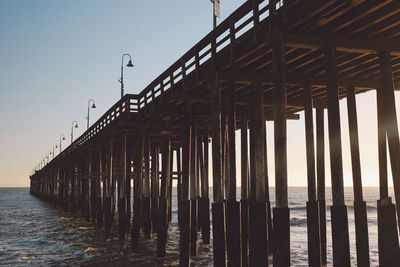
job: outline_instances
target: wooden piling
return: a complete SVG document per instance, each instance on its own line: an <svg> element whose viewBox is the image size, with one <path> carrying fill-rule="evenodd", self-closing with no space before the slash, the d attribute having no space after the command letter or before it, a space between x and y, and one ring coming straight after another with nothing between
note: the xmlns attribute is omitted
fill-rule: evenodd
<svg viewBox="0 0 400 267"><path fill-rule="evenodd" d="M304 101L305 105L304 109L305 119L306 151L307 167L307 186L308 190L307 213L307 222L308 244L308 252L309 266L321 266L320 234L319 229L318 204L316 200L316 190L315 167L314 140L313 113L312 84L306 83L304 87Z"/></svg>
<svg viewBox="0 0 400 267"><path fill-rule="evenodd" d="M159 156L158 149L156 145L157 144L152 144L151 147L151 216L152 230L155 234L157 231L158 222L157 224L158 213L158 209L159 185L159 171L158 173L159 165Z"/></svg>
<svg viewBox="0 0 400 267"><path fill-rule="evenodd" d="M151 229L151 215L150 192L150 158L149 154L150 150L150 139L149 134L146 130L143 134L144 136L144 147L143 158L144 162L143 183L143 196L141 201L142 205L142 210L141 214L142 216L142 221L144 229L144 236L146 239L150 239Z"/></svg>
<svg viewBox="0 0 400 267"><path fill-rule="evenodd" d="M127 162L127 136L125 132L122 136L121 141L121 147L120 151L121 157L120 164L121 172L119 176L118 185L118 205L119 225L119 237L120 241L124 241L125 240L126 228L126 187L127 172L126 168Z"/></svg>
<svg viewBox="0 0 400 267"><path fill-rule="evenodd" d="M203 244L210 244L210 212L209 189L209 185L208 181L209 177L208 173L209 163L208 164L209 158L209 142L208 133L203 136L202 140L199 138L199 144L198 148L200 152L201 152L199 156L200 160L201 176L201 197L199 200L199 223L201 224L202 238Z"/></svg>
<svg viewBox="0 0 400 267"><path fill-rule="evenodd" d="M144 142L141 135L137 144L137 150L134 157L134 190L133 213L133 217L131 233L131 250L136 252L139 246L140 230L141 201L142 183L143 152L144 150Z"/></svg>
<svg viewBox="0 0 400 267"><path fill-rule="evenodd" d="M103 212L102 199L101 192L102 194L102 189L101 185L103 182L103 190L105 190L105 181L103 171L103 163L101 147L97 150L99 150L98 155L98 176L96 180L95 179L96 193L96 205L97 225L97 229L101 229L103 225Z"/></svg>
<svg viewBox="0 0 400 267"><path fill-rule="evenodd" d="M71 181L71 195L70 193L71 201L71 210L74 214L76 211L76 196L77 172L77 167L75 163L74 163L72 168Z"/></svg>
<svg viewBox="0 0 400 267"><path fill-rule="evenodd" d="M180 220L181 222L180 215L180 204L182 200L182 170L181 151L181 147L178 147L177 150L177 191L177 197L178 215L178 224L180 227Z"/></svg>
<svg viewBox="0 0 400 267"><path fill-rule="evenodd" d="M327 78L328 117L329 141L331 169L332 193L333 204L331 207L332 229L333 250L334 266L350 266L350 259L349 236L348 229L347 208L344 201L343 176L342 159L340 120L338 90L338 83L336 65L336 48L331 44L327 44L324 48L325 59Z"/></svg>
<svg viewBox="0 0 400 267"><path fill-rule="evenodd" d="M247 267L249 263L248 252L248 238L249 226L248 228L249 220L249 214L248 187L249 183L248 150L248 120L244 115L241 119L241 205L241 242L241 252L242 266Z"/></svg>
<svg viewBox="0 0 400 267"><path fill-rule="evenodd" d="M131 164L132 160L131 151L131 146L128 142L128 139L126 142L126 161L124 166L121 167L125 168L126 175L125 186L125 194L126 202L125 200L126 206L126 229L129 230L131 225Z"/></svg>
<svg viewBox="0 0 400 267"><path fill-rule="evenodd" d="M286 94L285 55L285 49L282 32L274 32L275 36L272 46L272 59L274 78L274 131L275 153L275 187L276 207L273 211L274 247L274 255L273 262L274 266L290 266L290 227L288 201L287 164L287 146L286 137L287 133L286 122L286 105L287 103Z"/></svg>
<svg viewBox="0 0 400 267"><path fill-rule="evenodd" d="M170 155L170 176L168 180L169 184L168 185L168 222L171 222L172 218L172 196L173 178L173 173L174 167L173 169L174 155L174 150L171 146Z"/></svg>
<svg viewBox="0 0 400 267"><path fill-rule="evenodd" d="M197 186L198 188L197 179L197 138L197 130L196 119L195 115L193 111L193 105L190 111L191 116L190 120L191 120L192 129L191 134L191 154L190 161L191 159L190 170L190 191L191 221L190 225L191 231L191 239L190 237L191 243L190 247L191 249L191 256L197 255L197 250L196 246L197 240Z"/></svg>
<svg viewBox="0 0 400 267"><path fill-rule="evenodd" d="M236 120L236 116L234 92L234 86L232 83L226 92L227 100L227 137L225 141L228 149L228 167L227 178L229 182L228 198L226 204L226 227L227 233L226 237L227 246L228 266L241 266L241 253L240 215L240 203L236 199L236 145L235 140Z"/></svg>
<svg viewBox="0 0 400 267"><path fill-rule="evenodd" d="M400 157L400 146L396 110L393 85L393 77L390 53L385 51L379 53L379 57L381 80L381 85L382 95L377 95L382 98L378 103L378 112L378 116L381 115L382 125L386 133L388 142L389 152L396 205L391 203L391 198L385 198L378 202L378 228L380 259L380 266L388 266L394 262L400 262L400 253L398 237L398 230L396 226L395 209L397 210L397 223L400 228L400 165L399 161ZM381 183L383 187L387 186L387 181L382 180ZM386 194L386 188L382 188L382 194Z"/></svg>
<svg viewBox="0 0 400 267"><path fill-rule="evenodd" d="M90 154L89 159L90 157L89 167L90 165L90 181L89 179L90 185L90 212L93 224L96 224L96 219L97 209L96 200L97 192L96 181L97 179L94 169L96 169L95 164L93 164L92 153L93 152L89 152ZM92 170L92 167L95 167L93 168Z"/></svg>
<svg viewBox="0 0 400 267"><path fill-rule="evenodd" d="M91 173L91 156L90 154L87 160L87 164L86 175L83 175L82 178L82 207L84 216L87 221L89 221L90 217L89 204L90 197L89 199L89 184Z"/></svg>
<svg viewBox="0 0 400 267"><path fill-rule="evenodd" d="M266 212L266 220L267 226L266 224L267 238L267 252L268 256L273 254L273 233L272 214L270 199L269 186L268 165L267 144L267 134L266 123L263 128L264 151L264 170L265 186L265 190Z"/></svg>
<svg viewBox="0 0 400 267"><path fill-rule="evenodd" d="M326 227L326 213L325 190L325 153L324 130L324 108L319 106L316 109L316 140L317 170L317 198L319 213L319 227L320 239L321 261L322 266L327 264L327 250Z"/></svg>
<svg viewBox="0 0 400 267"><path fill-rule="evenodd" d="M267 243L266 220L265 182L264 173L264 145L265 147L263 129L265 126L263 115L263 88L261 82L254 83L253 94L253 108L251 114L250 143L250 182L250 194L249 217L250 221L249 236L249 254L250 266L268 266Z"/></svg>
<svg viewBox="0 0 400 267"><path fill-rule="evenodd" d="M212 132L212 147L213 181L213 200L212 207L213 229L213 252L214 266L226 266L225 247L225 225L224 210L222 184L223 184L222 177L222 146L221 123L221 91L218 72L215 72L212 78L211 89L211 100Z"/></svg>
<svg viewBox="0 0 400 267"><path fill-rule="evenodd" d="M182 170L181 193L181 200L179 206L179 216L180 236L179 245L180 253L180 257L179 262L180 266L189 266L190 260L190 248L191 244L190 240L191 236L191 210L189 196L189 182L191 159L191 146L192 128L190 115L191 107L191 103L187 100L185 103L185 109L184 126L182 140L183 138L182 155Z"/></svg>
<svg viewBox="0 0 400 267"><path fill-rule="evenodd" d="M357 115L354 87L347 87L347 94L348 120L350 135L350 143L352 163L353 184L354 196L354 213L355 217L356 239L357 261L358 266L370 266L369 254L368 225L366 203L363 199L361 175L361 168L359 150Z"/></svg>
<svg viewBox="0 0 400 267"><path fill-rule="evenodd" d="M395 261L399 251L398 238L396 220L396 211L391 199L388 194L387 167L386 131L384 109L385 102L384 101L382 89L376 91L377 97L377 114L378 136L379 175L379 182L380 198L377 202L378 226L378 240L379 262L380 266L389 266L391 262Z"/></svg>
<svg viewBox="0 0 400 267"><path fill-rule="evenodd" d="M107 239L110 236L113 217L112 219L112 194L111 190L112 190L113 168L113 141L112 139L109 141L107 161L108 159L107 166L107 174L106 181L105 194L103 206L104 206L105 226L105 231Z"/></svg>
<svg viewBox="0 0 400 267"><path fill-rule="evenodd" d="M170 156L171 146L170 139L168 135L163 135L162 156L162 166L161 183L161 187L159 203L159 224L157 236L157 253L158 257L165 257L165 251L167 239L168 219L168 197L169 192L168 188L170 176L170 160L171 160Z"/></svg>

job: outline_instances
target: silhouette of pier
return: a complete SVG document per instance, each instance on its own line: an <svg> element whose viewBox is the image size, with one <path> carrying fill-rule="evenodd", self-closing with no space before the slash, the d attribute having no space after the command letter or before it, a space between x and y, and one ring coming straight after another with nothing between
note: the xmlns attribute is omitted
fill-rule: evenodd
<svg viewBox="0 0 400 267"><path fill-rule="evenodd" d="M378 127L379 169L378 232L380 266L393 266L400 263L398 234L400 207L400 146L394 93L400 86L400 1L353 0L349 1L296 0L277 1L248 0L137 95L127 94L58 156L30 177L32 194L46 201L62 205L71 211L80 210L109 236L116 216L118 217L119 237L122 243L129 234L133 251L137 250L141 238L150 239L152 231L157 233L157 256L164 257L171 211L172 181L177 180L180 239L179 250L180 266L189 266L190 258L197 254L198 239L210 244L210 209L212 214L212 238L214 266L266 266L271 255L274 266L290 266L290 210L288 204L287 147L287 120L298 120L300 110L305 114L308 195L307 208L308 257L310 266L326 265L327 235L332 234L334 266L350 266L350 252L347 208L344 199L339 99L347 99L353 181L357 261L358 266L369 266L369 246L366 204L363 197L355 95L374 90L377 96L377 115ZM267 160L266 126L272 120L274 127L275 179L275 206L271 206ZM330 208L332 233L327 232L325 193L325 142L329 143L333 204ZM388 155L389 154L396 203L388 196ZM241 153L237 156L235 135L239 130ZM241 185L240 202L236 198L236 182ZM240 157L241 175L237 173L236 156ZM209 199L209 177L212 182L212 200ZM329 130L327 141L324 132L325 122ZM325 109L329 119L324 121Z"/></svg>

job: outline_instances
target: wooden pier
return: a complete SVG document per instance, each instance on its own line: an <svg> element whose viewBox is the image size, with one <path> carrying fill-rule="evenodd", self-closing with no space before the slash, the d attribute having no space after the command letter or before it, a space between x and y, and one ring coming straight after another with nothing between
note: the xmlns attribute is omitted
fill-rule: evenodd
<svg viewBox="0 0 400 267"><path fill-rule="evenodd" d="M180 266L189 266L190 258L197 254L198 239L207 244L212 240L214 266L267 266L270 256L274 266L290 266L290 209L288 205L287 144L287 120L299 119L299 111L305 112L308 200L306 204L309 266L321 266L327 263L327 234L332 234L334 266L350 266L350 252L347 208L344 199L339 99L347 98L353 178L357 266L369 266L369 246L366 204L363 197L355 95L375 89L377 97L378 124L379 172L380 198L378 202L378 241L380 266L393 266L400 263L398 232L400 224L400 147L394 93L400 86L400 0L358 0L346 1L292 0L276 1L248 0L137 95L126 94L84 133L60 154L30 177L32 194L44 200L61 205L72 211L79 210L109 236L117 217L121 243L130 234L131 250L138 250L140 239L151 237L151 232L157 233L157 256L164 257L171 214L172 182L177 180L180 239ZM275 206L271 206L267 159L266 124L274 121L275 185ZM329 144L333 204L330 208L332 233L327 232L325 193L325 143ZM395 204L388 194L387 154L389 154L395 195ZM236 156L240 156L241 176L236 171ZM236 184L241 184L240 201L236 197ZM209 198L209 178L212 179L212 199ZM325 122L329 130L328 141L324 137ZM235 137L239 130L241 135L239 145ZM236 147L241 147L241 155L236 155ZM212 215L212 234L210 224L210 208ZM325 109L329 119L324 121Z"/></svg>

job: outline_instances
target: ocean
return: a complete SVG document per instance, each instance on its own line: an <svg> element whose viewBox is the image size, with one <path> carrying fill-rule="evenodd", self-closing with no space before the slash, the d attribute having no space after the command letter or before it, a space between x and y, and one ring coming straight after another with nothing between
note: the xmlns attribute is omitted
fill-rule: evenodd
<svg viewBox="0 0 400 267"><path fill-rule="evenodd" d="M55 206L37 199L29 194L29 188L0 188L0 265L19 266L72 266L76 265L89 266L121 266L125 265L144 266L179 266L179 231L177 223L177 213L176 190L173 190L173 207L172 221L169 226L167 247L166 251L167 255L165 259L156 259L156 235L150 240L141 239L139 252L131 253L129 247L129 238L121 247L118 237L118 229L114 223L111 239L106 239L103 230L98 230L92 223L87 221L78 214L73 214ZM307 187L289 187L291 257L292 266L308 266L307 247L307 230L306 211ZM379 194L378 188L372 187L366 187L363 192L368 209L369 241L371 266L378 266L377 212L376 204ZM350 243L352 265L356 267L355 229L354 227L353 196L352 188L345 188L345 197L348 208ZM212 245L202 245L199 233L198 244L198 256L192 258L192 266L212 266ZM332 247L329 206L327 208L327 214L328 266L332 266ZM326 188L327 207L331 204L330 188ZM274 206L274 188L271 188L271 205ZM393 197L393 190L389 191Z"/></svg>

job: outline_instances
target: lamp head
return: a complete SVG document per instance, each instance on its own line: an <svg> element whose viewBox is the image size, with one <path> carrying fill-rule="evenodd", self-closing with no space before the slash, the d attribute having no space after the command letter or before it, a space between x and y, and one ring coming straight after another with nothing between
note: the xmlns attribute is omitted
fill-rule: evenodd
<svg viewBox="0 0 400 267"><path fill-rule="evenodd" d="M75 128L78 128L78 124L75 124Z"/></svg>
<svg viewBox="0 0 400 267"><path fill-rule="evenodd" d="M96 108L96 106L94 102L91 108Z"/></svg>
<svg viewBox="0 0 400 267"><path fill-rule="evenodd" d="M134 67L133 62L132 64L132 60L129 60L128 64L125 66L130 67Z"/></svg>
<svg viewBox="0 0 400 267"><path fill-rule="evenodd" d="M64 142L66 140L64 135L62 139Z"/></svg>

